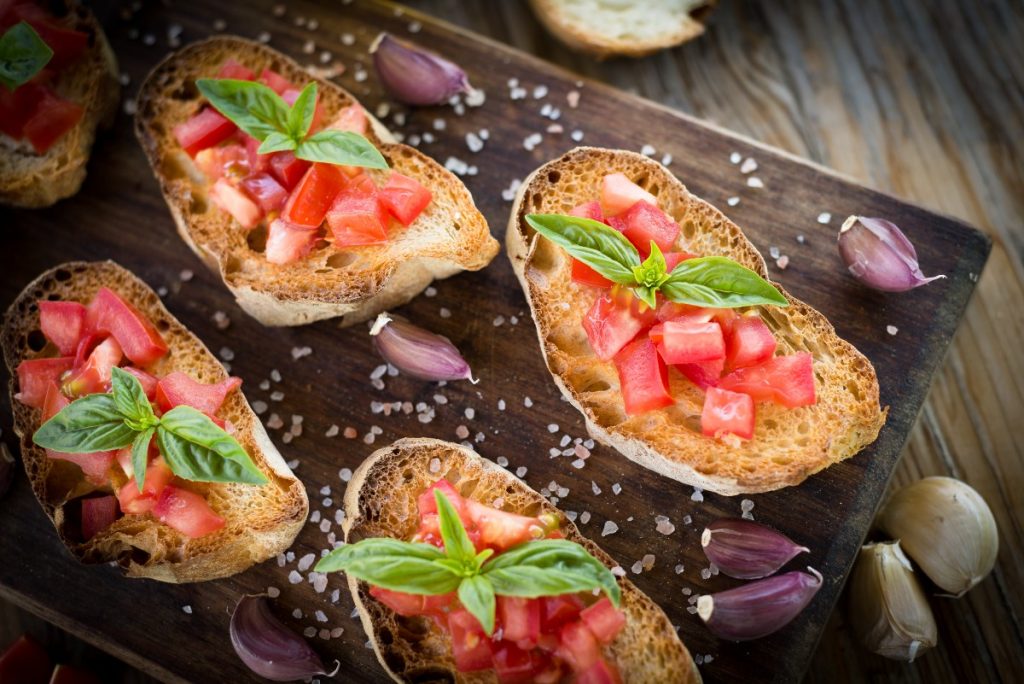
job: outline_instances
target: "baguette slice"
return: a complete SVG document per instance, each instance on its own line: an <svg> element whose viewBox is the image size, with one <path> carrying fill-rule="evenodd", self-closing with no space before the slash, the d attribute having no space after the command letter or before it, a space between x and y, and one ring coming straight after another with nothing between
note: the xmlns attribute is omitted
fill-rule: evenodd
<svg viewBox="0 0 1024 684"><path fill-rule="evenodd" d="M72 28L90 34L89 45L84 55L60 74L54 86L56 93L83 106L85 111L79 123L65 134L43 155L38 155L27 141L15 141L0 133L0 203L25 208L44 208L77 193L86 176L86 167L98 128L112 125L120 95L117 63L100 24L90 10L77 2L68 2L63 8Z"/></svg>
<svg viewBox="0 0 1024 684"><path fill-rule="evenodd" d="M501 510L532 516L558 511L546 499L512 474L469 449L453 443L428 438L405 438L375 452L356 470L346 490L344 531L346 543L377 536L410 539L418 525L417 496L439 479L446 478L462 495L489 505L501 498ZM368 585L349 576L347 580L364 629L383 668L398 682L444 681L485 684L498 681L494 671L459 673L455 666L449 636L426 618L404 618L371 597ZM698 683L702 679L690 655L664 612L626 578L619 578L623 609L628 617L626 627L603 652L608 661L616 665L626 682L671 682L675 684ZM573 522L565 520L561 529L567 539L579 543L609 568L619 565L593 542L582 536Z"/></svg>
<svg viewBox="0 0 1024 684"><path fill-rule="evenodd" d="M345 327L407 302L436 280L464 270L480 270L492 260L499 248L466 187L453 174L415 148L398 144L383 125L368 114L372 129L366 134L394 170L413 178L432 191L434 200L412 224L384 245L340 251L330 248L320 249L302 260L284 265L269 264L262 252L266 234L264 227L247 234L234 219L207 200L207 182L175 140L172 128L200 110L203 101L194 83L197 78L214 76L223 62L231 57L257 72L269 67L297 84L315 79L328 122L343 108L358 103L352 95L336 85L308 73L290 58L258 43L231 37L217 37L187 46L167 58L151 72L139 92L135 131L148 157L183 240L212 268L218 271L242 308L265 325L298 325L341 315ZM379 186L390 171L366 169Z"/></svg>
<svg viewBox="0 0 1024 684"><path fill-rule="evenodd" d="M228 377L223 367L203 343L167 311L156 294L144 282L114 262L67 262L43 273L23 290L6 312L0 341L11 380L9 385L15 432L19 436L23 463L35 494L69 551L84 563L118 562L130 576L175 583L203 581L233 575L288 548L306 520L308 504L305 488L289 469L240 391L230 393L219 414L236 428L235 437L271 482L263 486L237 484L189 483L189 489L203 494L214 511L227 521L223 529L200 538L190 539L149 515L126 515L84 544L77 541L73 528L75 516L68 502L99 489L84 480L77 465L49 459L43 449L33 445L32 436L40 424L41 412L14 399L17 380L16 368L23 359L53 355L54 350L39 331L38 299L90 301L101 286L109 287L148 317L162 334L171 351L150 369L160 376L175 371L185 372L201 382L215 383Z"/></svg>
<svg viewBox="0 0 1024 684"><path fill-rule="evenodd" d="M523 218L530 213L567 213L574 207L597 197L603 175L620 171L658 198L659 207L681 224L680 240L696 254L726 256L768 278L765 261L740 229L716 208L693 195L662 165L634 152L579 147L540 167L523 184L513 207L506 236L509 257L529 303L547 366L565 398L583 413L591 435L641 465L681 482L726 495L763 492L797 484L812 474L853 455L875 440L888 412L880 408L877 377L871 363L849 343L841 339L824 316L773 283L790 300L790 307L755 307L778 340L779 354L807 351L813 353L817 404L792 410L770 403L758 403L754 438L733 447L700 434L700 417L704 393L672 369L669 380L676 405L638 415L626 416L615 365L596 358L580 322L598 295L598 289L571 282L571 257L548 240L538 238Z"/></svg>
<svg viewBox="0 0 1024 684"><path fill-rule="evenodd" d="M631 0L530 0L530 4L541 23L558 39L574 50L590 54L599 59L615 56L642 57L663 49L679 45L703 34L705 19L718 0L648 0L642 3Z"/></svg>

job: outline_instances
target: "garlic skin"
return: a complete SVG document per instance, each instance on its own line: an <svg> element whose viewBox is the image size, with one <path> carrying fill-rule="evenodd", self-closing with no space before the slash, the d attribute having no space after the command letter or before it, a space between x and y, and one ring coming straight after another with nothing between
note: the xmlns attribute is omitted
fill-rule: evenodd
<svg viewBox="0 0 1024 684"><path fill-rule="evenodd" d="M808 548L797 544L780 532L760 523L738 518L725 518L713 522L702 532L701 543L705 555L725 575L739 579L757 579L771 575L800 553L809 552Z"/></svg>
<svg viewBox="0 0 1024 684"><path fill-rule="evenodd" d="M865 545L860 551L853 570L850 586L850 618L854 633L869 650L884 657L911 662L921 653L935 646L938 640L936 623L926 597L914 573L910 562L897 541Z"/></svg>
<svg viewBox="0 0 1024 684"><path fill-rule="evenodd" d="M369 49L375 69L382 84L394 98L409 105L434 105L443 104L456 95L470 90L470 84L464 71L456 64L418 46L399 40L385 32L377 37Z"/></svg>
<svg viewBox="0 0 1024 684"><path fill-rule="evenodd" d="M838 235L839 252L850 273L865 285L885 292L904 292L946 276L942 275L926 277L920 269L915 247L896 225L884 219L850 216L842 225Z"/></svg>
<svg viewBox="0 0 1024 684"><path fill-rule="evenodd" d="M889 536L899 540L903 549L936 585L954 597L959 597L980 582L993 568L998 552L998 529L990 509L978 492L965 483L949 477L934 476L922 479L896 492L876 519L876 525Z"/></svg>

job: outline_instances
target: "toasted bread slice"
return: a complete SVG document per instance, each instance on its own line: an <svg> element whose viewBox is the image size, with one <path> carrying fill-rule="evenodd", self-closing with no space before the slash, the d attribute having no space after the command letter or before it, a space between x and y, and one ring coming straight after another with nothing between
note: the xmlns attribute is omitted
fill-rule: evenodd
<svg viewBox="0 0 1024 684"><path fill-rule="evenodd" d="M850 457L875 440L887 414L880 408L877 378L870 361L838 336L826 318L808 305L789 296L780 285L773 283L789 299L790 307L756 307L775 335L781 355L805 350L813 354L817 404L794 409L767 403L758 404L754 438L733 447L700 434L700 418L704 393L674 370L670 372L671 393L677 400L674 406L627 417L614 364L596 358L580 322L598 295L598 289L572 282L570 256L550 241L538 238L523 218L530 213L567 213L576 206L596 198L604 175L619 171L657 197L661 209L681 224L680 240L691 253L726 256L768 278L765 261L740 229L716 208L691 194L664 166L633 152L579 147L537 169L522 185L511 213L506 239L509 257L531 308L548 369L566 399L584 414L590 434L643 466L684 483L726 495L762 492L794 485L831 464Z"/></svg>
<svg viewBox="0 0 1024 684"><path fill-rule="evenodd" d="M77 193L86 176L86 167L98 127L107 127L112 123L120 96L117 62L101 27L91 11L77 2L69 2L66 7L70 27L89 34L89 45L85 55L61 73L53 87L57 94L83 106L85 111L79 123L64 135L43 155L38 155L26 141L16 142L0 133L0 203L26 208L46 207Z"/></svg>
<svg viewBox="0 0 1024 684"><path fill-rule="evenodd" d="M509 512L532 516L558 512L546 499L512 474L469 449L453 443L428 438L405 438L375 452L355 471L346 491L344 528L346 543L369 537L411 538L418 525L417 497L430 485L444 477L464 496ZM462 673L456 670L449 636L426 618L404 618L371 597L368 585L348 576L348 583L364 628L382 665L396 682L446 681L481 684L499 681L493 671ZM604 651L606 659L617 666L625 682L670 682L681 684L700 682L701 677L687 649L662 610L626 578L618 578L622 594L622 610L627 614L627 626ZM561 530L569 541L575 541L611 569L618 564L593 542L582 536L572 521L564 520Z"/></svg>
<svg viewBox="0 0 1024 684"><path fill-rule="evenodd" d="M590 54L600 59L612 56L642 57L662 49L677 46L704 33L704 20L718 0L648 0L642 3L631 0L529 0L534 13L550 33L574 50Z"/></svg>
<svg viewBox="0 0 1024 684"><path fill-rule="evenodd" d="M85 563L118 562L130 576L175 583L202 581L233 575L288 548L306 520L308 504L305 488L289 469L240 390L230 394L218 415L234 425L236 438L270 482L262 486L240 484L190 483L188 488L204 495L212 509L227 522L222 529L197 539L189 539L148 514L122 516L110 527L83 544L76 538L70 501L99 489L85 481L77 465L48 458L44 450L32 444L32 436L41 423L41 411L16 401L17 365L24 359L54 355L55 351L40 333L38 299L71 300L88 303L102 286L112 289L149 318L161 333L171 351L149 369L159 376L179 370L202 382L213 383L228 377L223 367L203 343L166 310L156 293L130 272L112 262L69 262L43 273L23 290L6 312L1 340L5 362L11 375L10 390L15 432L20 438L22 459L34 492L72 554Z"/></svg>
<svg viewBox="0 0 1024 684"><path fill-rule="evenodd" d="M492 260L499 248L465 186L450 172L415 148L395 143L393 136L373 116L367 137L381 152L393 169L418 181L433 192L433 201L411 225L385 244L342 251L324 247L303 259L283 266L269 263L262 253L266 230L260 227L248 234L232 217L207 201L207 182L173 137L172 128L198 112L203 103L194 80L214 76L225 60L231 57L259 73L264 67L273 69L297 84L316 80L328 122L343 108L357 103L354 97L338 86L307 73L291 59L261 44L233 37L218 37L190 45L168 57L151 72L139 92L136 130L184 241L212 268L218 271L242 308L266 325L297 325L332 317L343 317L341 325L352 325L412 299L435 279L448 277L462 270L480 270ZM379 186L389 170L366 170Z"/></svg>

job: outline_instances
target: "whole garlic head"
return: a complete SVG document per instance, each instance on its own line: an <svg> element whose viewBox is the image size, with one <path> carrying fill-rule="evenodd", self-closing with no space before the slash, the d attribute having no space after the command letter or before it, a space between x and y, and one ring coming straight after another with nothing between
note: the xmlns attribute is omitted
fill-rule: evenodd
<svg viewBox="0 0 1024 684"><path fill-rule="evenodd" d="M957 598L961 596L984 578L993 568L998 552L998 534L996 524L990 509L978 492L965 483L952 478L935 476L922 479L898 491L886 505L876 521L879 528L893 538L900 540L901 546L935 584Z"/></svg>

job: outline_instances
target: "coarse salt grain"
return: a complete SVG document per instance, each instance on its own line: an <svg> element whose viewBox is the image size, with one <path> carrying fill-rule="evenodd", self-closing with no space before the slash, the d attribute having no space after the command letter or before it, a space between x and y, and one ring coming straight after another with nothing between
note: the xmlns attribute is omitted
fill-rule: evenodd
<svg viewBox="0 0 1024 684"><path fill-rule="evenodd" d="M823 212L818 215L817 219L816 219L818 223L822 224L826 224L830 223L831 219L831 214L828 212Z"/></svg>
<svg viewBox="0 0 1024 684"><path fill-rule="evenodd" d="M711 571L710 568L704 568L700 570L700 575L702 579L706 580L710 579L711 575Z"/></svg>
<svg viewBox="0 0 1024 684"><path fill-rule="evenodd" d="M475 132L470 132L466 134L465 139L467 147L472 153L478 153L484 148L484 142Z"/></svg>
<svg viewBox="0 0 1024 684"><path fill-rule="evenodd" d="M682 574L684 571L684 565L682 564L677 564L674 569L675 574ZM685 587L683 591L685 595L687 593L688 593L687 589Z"/></svg>
<svg viewBox="0 0 1024 684"><path fill-rule="evenodd" d="M526 408L531 408L533 405L533 400L528 396L526 396L523 403Z"/></svg>
<svg viewBox="0 0 1024 684"><path fill-rule="evenodd" d="M753 158L747 157L742 163L740 167L740 172L744 174L748 174L753 172L753 171L757 170L758 166L757 162Z"/></svg>
<svg viewBox="0 0 1024 684"><path fill-rule="evenodd" d="M507 458L503 456L498 456L496 460L499 466L504 467L502 468L507 467L509 462Z"/></svg>
<svg viewBox="0 0 1024 684"><path fill-rule="evenodd" d="M898 329L896 326L892 325L887 325L886 330L889 335L894 336L898 333Z"/></svg>
<svg viewBox="0 0 1024 684"><path fill-rule="evenodd" d="M543 139L542 135L539 133L534 133L524 138L523 142L523 146L527 151L531 151L537 147L541 143Z"/></svg>
<svg viewBox="0 0 1024 684"><path fill-rule="evenodd" d="M348 439L353 439L358 435L357 431L352 427L350 426L345 428L343 432L344 437Z"/></svg>
<svg viewBox="0 0 1024 684"><path fill-rule="evenodd" d="M664 535L671 535L675 530L675 526L667 519L658 520L656 526L656 531Z"/></svg>
<svg viewBox="0 0 1024 684"><path fill-rule="evenodd" d="M618 577L624 577L626 574L626 570L619 566L616 566L611 569L612 574Z"/></svg>
<svg viewBox="0 0 1024 684"><path fill-rule="evenodd" d="M344 482L350 482L352 475L352 471L348 467L339 469L339 479Z"/></svg>
<svg viewBox="0 0 1024 684"><path fill-rule="evenodd" d="M307 638L311 638L315 637L317 633L317 629L311 626L307 626L303 631L303 635Z"/></svg>
<svg viewBox="0 0 1024 684"><path fill-rule="evenodd" d="M528 470L526 466L521 466L516 469L515 473L517 477L522 478L527 474Z"/></svg>
<svg viewBox="0 0 1024 684"><path fill-rule="evenodd" d="M764 188L764 183L760 178L756 176L750 176L747 181L747 185L752 188Z"/></svg>
<svg viewBox="0 0 1024 684"><path fill-rule="evenodd" d="M614 522L609 520L610 521L606 521L603 527L601 535L603 537L608 536L615 533L619 530L619 526Z"/></svg>
<svg viewBox="0 0 1024 684"><path fill-rule="evenodd" d="M547 96L549 90L546 85L539 85L534 88L533 93L534 99L541 99Z"/></svg>
<svg viewBox="0 0 1024 684"><path fill-rule="evenodd" d="M634 574L639 574L642 572L643 568L641 561L637 560L633 565L631 569Z"/></svg>
<svg viewBox="0 0 1024 684"><path fill-rule="evenodd" d="M602 492L601 488L595 483L597 482L592 481L592 490L594 495L600 495Z"/></svg>
<svg viewBox="0 0 1024 684"><path fill-rule="evenodd" d="M182 607L182 611L186 614L190 615L194 612L193 611L192 607L189 605L185 605Z"/></svg>
<svg viewBox="0 0 1024 684"><path fill-rule="evenodd" d="M734 197L729 197L726 201L729 206L735 206L739 204L740 202L740 198L736 196L732 196Z"/></svg>
<svg viewBox="0 0 1024 684"><path fill-rule="evenodd" d="M268 410L268 405L265 401L257 400L252 403L252 407L254 411L257 415L261 415Z"/></svg>
<svg viewBox="0 0 1024 684"><path fill-rule="evenodd" d="M553 433L558 432L559 428L560 427L556 424L552 423L547 426L549 433Z"/></svg>
<svg viewBox="0 0 1024 684"><path fill-rule="evenodd" d="M739 152L734 152L730 153L729 161L733 164L738 164L742 161L743 157Z"/></svg>
<svg viewBox="0 0 1024 684"><path fill-rule="evenodd" d="M464 415L467 420L473 420L475 416L475 410L471 407L467 407L464 412Z"/></svg>
<svg viewBox="0 0 1024 684"><path fill-rule="evenodd" d="M504 411L506 408L506 403L504 399L499 399L497 406L500 411Z"/></svg>
<svg viewBox="0 0 1024 684"><path fill-rule="evenodd" d="M442 307L439 311L439 313L440 317L446 319L451 317L451 312L449 309Z"/></svg>
<svg viewBox="0 0 1024 684"><path fill-rule="evenodd" d="M642 146L640 152L641 154L648 157L653 156L656 152L656 148L650 144L646 144Z"/></svg>
<svg viewBox="0 0 1024 684"><path fill-rule="evenodd" d="M641 562L643 566L644 570L650 571L654 566L656 558L654 554L649 553L644 555Z"/></svg>
<svg viewBox="0 0 1024 684"><path fill-rule="evenodd" d="M783 255L776 260L776 265L780 270L784 270L788 267L789 259L788 255Z"/></svg>
<svg viewBox="0 0 1024 684"><path fill-rule="evenodd" d="M691 496L691 500L697 502L702 502L704 499L702 490L699 488L694 488L694 491Z"/></svg>
<svg viewBox="0 0 1024 684"><path fill-rule="evenodd" d="M581 459L575 459L571 464L571 466L577 469L581 469L585 466L586 462Z"/></svg>
<svg viewBox="0 0 1024 684"><path fill-rule="evenodd" d="M267 427L271 429L280 429L285 424L278 414L272 413L266 424Z"/></svg>
<svg viewBox="0 0 1024 684"><path fill-rule="evenodd" d="M339 425L332 424L325 433L325 436L330 438L338 435L340 431Z"/></svg>
<svg viewBox="0 0 1024 684"><path fill-rule="evenodd" d="M294 585L302 582L302 576L296 571L292 570L288 576L289 583Z"/></svg>
<svg viewBox="0 0 1024 684"><path fill-rule="evenodd" d="M612 485L612 490L615 495L619 495L621 493L622 489L621 485L617 482Z"/></svg>
<svg viewBox="0 0 1024 684"><path fill-rule="evenodd" d="M571 132L570 136L573 141L578 142L582 141L584 137L584 134L582 130L576 129Z"/></svg>
<svg viewBox="0 0 1024 684"><path fill-rule="evenodd" d="M297 568L299 572L304 572L311 568L316 558L314 553L309 553L300 558L298 563Z"/></svg>
<svg viewBox="0 0 1024 684"><path fill-rule="evenodd" d="M663 166L668 166L672 164L673 158L670 153L667 153L662 156L661 162Z"/></svg>
<svg viewBox="0 0 1024 684"><path fill-rule="evenodd" d="M588 523L591 517L590 511L584 511L580 516L579 520L583 524Z"/></svg>

